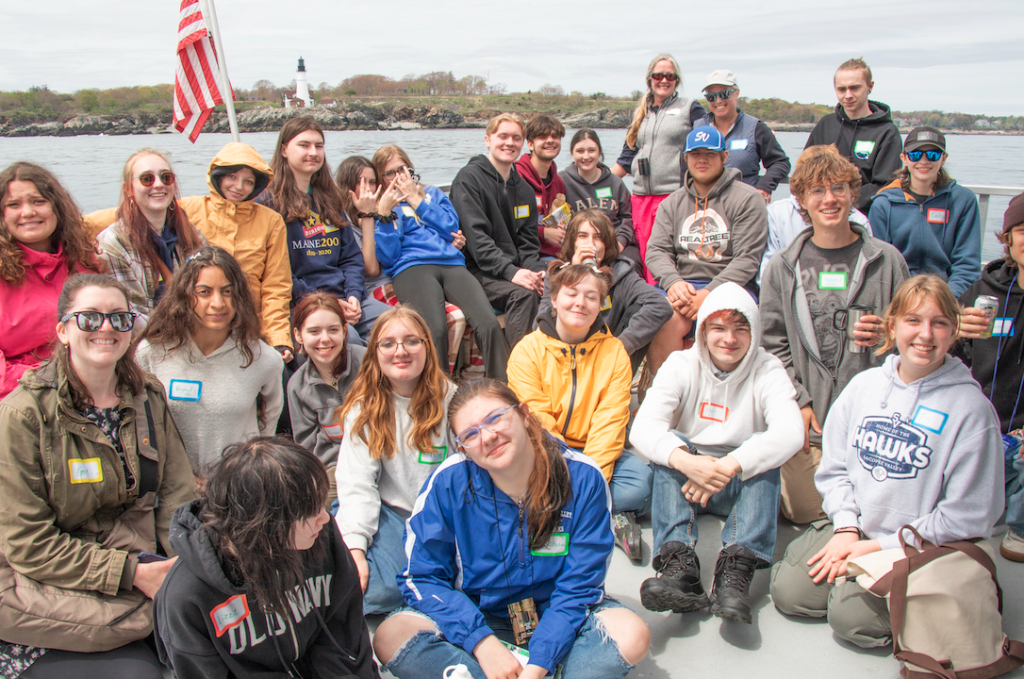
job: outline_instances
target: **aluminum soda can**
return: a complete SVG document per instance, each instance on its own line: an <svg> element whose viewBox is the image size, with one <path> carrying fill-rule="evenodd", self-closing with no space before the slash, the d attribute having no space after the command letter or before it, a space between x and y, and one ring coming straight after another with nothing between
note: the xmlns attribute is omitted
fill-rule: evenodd
<svg viewBox="0 0 1024 679"><path fill-rule="evenodd" d="M997 297L988 295L979 295L973 307L984 312L989 321L986 330L979 334L981 338L992 338L996 315L1000 301Z"/></svg>

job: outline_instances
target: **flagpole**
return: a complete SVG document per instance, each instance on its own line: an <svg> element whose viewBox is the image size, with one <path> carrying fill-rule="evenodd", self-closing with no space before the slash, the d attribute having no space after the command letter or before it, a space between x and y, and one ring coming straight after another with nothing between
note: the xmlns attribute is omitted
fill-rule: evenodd
<svg viewBox="0 0 1024 679"><path fill-rule="evenodd" d="M208 20L211 34L214 44L220 69L222 99L225 103L231 133L235 142L240 142L240 138L233 98L233 94L230 85L226 63L226 55L221 38L214 5L214 0L199 0L204 16Z"/></svg>

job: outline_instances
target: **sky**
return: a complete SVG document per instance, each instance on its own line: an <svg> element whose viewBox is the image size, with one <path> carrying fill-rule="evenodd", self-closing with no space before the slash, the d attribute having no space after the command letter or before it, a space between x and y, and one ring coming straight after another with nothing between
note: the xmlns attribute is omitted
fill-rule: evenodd
<svg viewBox="0 0 1024 679"><path fill-rule="evenodd" d="M1013 0L906 2L864 0L854 3L788 0L709 2L594 0L520 0L505 3L461 1L215 0L231 82L246 89L262 78L283 86L294 78L298 56L304 56L311 87L325 81L333 85L354 74L377 73L394 78L434 71L452 71L456 78L473 73L506 85L509 92L535 90L545 84L559 85L566 91L623 95L643 88L647 64L657 53L670 52L682 65L685 95L698 96L708 73L721 67L734 70L743 96L835 105L831 79L838 63L862 55L874 71L873 98L901 111L930 110L995 115L1024 115L1024 2ZM59 92L173 82L180 0L42 0L5 0L0 6L0 90L9 91L44 85Z"/></svg>

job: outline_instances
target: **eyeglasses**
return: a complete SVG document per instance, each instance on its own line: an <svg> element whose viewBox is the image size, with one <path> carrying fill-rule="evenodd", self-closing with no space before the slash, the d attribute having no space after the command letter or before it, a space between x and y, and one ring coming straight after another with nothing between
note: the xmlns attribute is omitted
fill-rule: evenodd
<svg viewBox="0 0 1024 679"><path fill-rule="evenodd" d="M105 320L109 320L112 328L118 332L129 332L133 327L137 314L133 312L123 311L108 313L96 311L80 311L69 313L60 318L60 322L64 323L74 317L79 329L86 332L95 332L101 329Z"/></svg>
<svg viewBox="0 0 1024 679"><path fill-rule="evenodd" d="M376 345L381 352L387 354L392 354L396 353L399 346L403 346L408 353L415 353L424 345L424 339L417 337L409 337L402 341L388 340L379 341Z"/></svg>
<svg viewBox="0 0 1024 679"><path fill-rule="evenodd" d="M141 185L148 188L154 185L158 175L161 182L166 186L170 186L174 184L176 179L175 174L167 169L166 171L162 171L158 174L151 172L144 172L136 178Z"/></svg>
<svg viewBox="0 0 1024 679"><path fill-rule="evenodd" d="M831 192L835 198L842 198L846 197L850 190L849 184L844 182L834 184L829 187L816 186L808 190L807 194L812 201L823 201L827 192Z"/></svg>
<svg viewBox="0 0 1024 679"><path fill-rule="evenodd" d="M383 178L387 181L393 181L394 177L404 170L407 170L411 179L415 182L419 182L421 176L414 171L413 168L404 166L393 170L383 172Z"/></svg>
<svg viewBox="0 0 1024 679"><path fill-rule="evenodd" d="M455 437L456 442L464 448L476 448L481 444L482 438L482 431L485 430L495 435L499 429L503 429L508 421L510 411L514 410L517 406L512 405L495 411L490 414L478 425L467 429Z"/></svg>
<svg viewBox="0 0 1024 679"><path fill-rule="evenodd" d="M714 92L707 92L704 94L705 98L709 103L713 103L718 100L724 101L729 99L732 95L738 91L737 89L727 89L716 93Z"/></svg>
<svg viewBox="0 0 1024 679"><path fill-rule="evenodd" d="M912 162L916 162L920 161L923 154L930 162L937 162L942 158L943 152L939 150L915 150L906 152L907 157Z"/></svg>
<svg viewBox="0 0 1024 679"><path fill-rule="evenodd" d="M656 72L651 74L651 79L658 82L665 80L670 82L674 82L678 80L678 75L674 73L660 73Z"/></svg>

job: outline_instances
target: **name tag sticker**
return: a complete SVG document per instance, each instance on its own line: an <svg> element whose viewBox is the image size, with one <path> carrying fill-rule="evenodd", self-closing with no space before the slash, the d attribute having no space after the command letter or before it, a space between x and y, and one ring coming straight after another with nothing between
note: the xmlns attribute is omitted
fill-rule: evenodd
<svg viewBox="0 0 1024 679"><path fill-rule="evenodd" d="M681 114L681 110L677 108L673 108L665 111L665 115L679 115Z"/></svg>
<svg viewBox="0 0 1024 679"><path fill-rule="evenodd" d="M859 159L864 160L870 157L875 147L875 142L867 140L856 141L854 148L854 155Z"/></svg>
<svg viewBox="0 0 1024 679"><path fill-rule="evenodd" d="M728 416L728 408L723 405L716 404L709 402L702 402L700 406L699 417L703 419L725 423Z"/></svg>
<svg viewBox="0 0 1024 679"><path fill-rule="evenodd" d="M948 212L946 209L936 208L928 208L926 215L927 222L935 224L946 224Z"/></svg>
<svg viewBox="0 0 1024 679"><path fill-rule="evenodd" d="M191 401L195 402L200 400L202 387L202 383L198 381L183 380L171 379L168 391L168 398L172 400Z"/></svg>
<svg viewBox="0 0 1024 679"><path fill-rule="evenodd" d="M416 214L412 207L407 205L402 205L402 211L405 216L415 218Z"/></svg>
<svg viewBox="0 0 1024 679"><path fill-rule="evenodd" d="M595 196L599 199L612 199L612 191L611 187L604 187L602 188L597 188L595 191Z"/></svg>
<svg viewBox="0 0 1024 679"><path fill-rule="evenodd" d="M600 311L606 311L612 309L612 300L610 295L606 295L606 296L600 309Z"/></svg>
<svg viewBox="0 0 1024 679"><path fill-rule="evenodd" d="M103 481L102 467L100 458L89 458L85 459L68 459L70 479L71 484L88 483L97 483Z"/></svg>
<svg viewBox="0 0 1024 679"><path fill-rule="evenodd" d="M993 336L1010 337L1015 336L1014 317L1002 317L994 319L992 334Z"/></svg>
<svg viewBox="0 0 1024 679"><path fill-rule="evenodd" d="M434 465L439 464L445 460L447 456L447 446L434 446L432 452L419 451L418 460L419 464Z"/></svg>
<svg viewBox="0 0 1024 679"><path fill-rule="evenodd" d="M531 549L531 554L535 556L563 556L568 553L569 543L569 534L564 532L556 532L551 534L549 541L542 547L535 549Z"/></svg>
<svg viewBox="0 0 1024 679"><path fill-rule="evenodd" d="M733 150L737 151L744 150L747 148L749 141L748 139L735 139L730 141L729 146L729 150Z"/></svg>
<svg viewBox="0 0 1024 679"><path fill-rule="evenodd" d="M217 637L221 637L228 630L241 624L250 615L250 611L245 594L241 594L232 597L210 611L210 616L214 624Z"/></svg>
<svg viewBox="0 0 1024 679"><path fill-rule="evenodd" d="M321 425L323 432L331 439L343 439L343 429L341 424L340 424L326 425Z"/></svg>
<svg viewBox="0 0 1024 679"><path fill-rule="evenodd" d="M845 290L847 287L847 272L827 272L823 271L819 273L818 288L824 290Z"/></svg>
<svg viewBox="0 0 1024 679"><path fill-rule="evenodd" d="M540 208L542 204L542 197L541 195L537 195L535 196L536 200L536 204L538 208Z"/></svg>
<svg viewBox="0 0 1024 679"><path fill-rule="evenodd" d="M922 406L918 406L911 423L916 426L927 430L940 435L948 419L948 414Z"/></svg>
<svg viewBox="0 0 1024 679"><path fill-rule="evenodd" d="M325 223L324 226L324 232L327 233L335 232L339 230L338 227L333 225L329 223Z"/></svg>
<svg viewBox="0 0 1024 679"><path fill-rule="evenodd" d="M529 205L521 205L515 207L514 213L516 218L525 218L529 216Z"/></svg>

